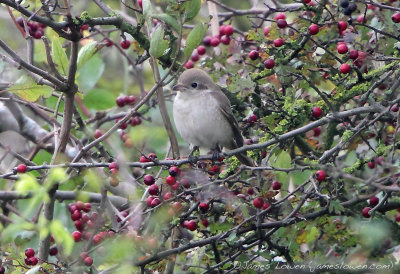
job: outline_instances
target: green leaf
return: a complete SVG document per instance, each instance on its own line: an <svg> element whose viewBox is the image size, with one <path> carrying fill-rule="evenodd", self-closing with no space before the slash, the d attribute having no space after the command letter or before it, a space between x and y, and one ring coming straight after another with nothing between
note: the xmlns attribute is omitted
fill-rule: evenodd
<svg viewBox="0 0 400 274"><path fill-rule="evenodd" d="M94 41L87 44L81 48L78 54L77 63L77 68L79 69L81 67L98 52L102 47L102 46L95 41Z"/></svg>
<svg viewBox="0 0 400 274"><path fill-rule="evenodd" d="M108 109L115 106L115 104L116 96L111 92L107 90L103 89L92 89L86 93L84 98L83 101L85 106L91 109L99 110L103 110Z"/></svg>
<svg viewBox="0 0 400 274"><path fill-rule="evenodd" d="M152 18L157 19L162 21L168 25L177 32L179 33L181 29L181 26L175 18L167 14L163 13L164 14L155 14L151 15Z"/></svg>
<svg viewBox="0 0 400 274"><path fill-rule="evenodd" d="M150 0L143 0L142 3L143 14L145 18L149 17L149 14L152 14L152 9L153 11L152 6Z"/></svg>
<svg viewBox="0 0 400 274"><path fill-rule="evenodd" d="M298 186L302 184L307 180L308 180L312 173L310 170L307 170L303 171L296 171L292 172L292 176L294 185L297 186Z"/></svg>
<svg viewBox="0 0 400 274"><path fill-rule="evenodd" d="M291 158L288 152L285 151L281 151L278 156L275 160L276 161L270 162L271 166L278 168L290 168L291 164Z"/></svg>
<svg viewBox="0 0 400 274"><path fill-rule="evenodd" d="M194 18L198 13L201 7L201 0L191 0L184 2L181 6L181 11L184 11L184 15L185 21L186 22Z"/></svg>
<svg viewBox="0 0 400 274"><path fill-rule="evenodd" d="M152 57L157 58L163 56L168 48L168 41L164 39L164 31L163 26L159 25L154 32L151 38L150 43L150 47L149 52Z"/></svg>
<svg viewBox="0 0 400 274"><path fill-rule="evenodd" d="M77 80L79 87L80 91L82 91L86 92L92 89L96 84L100 78L104 71L105 65L103 61L100 57L99 55L95 55L82 66L78 71L78 75Z"/></svg>
<svg viewBox="0 0 400 274"><path fill-rule="evenodd" d="M310 231L307 235L306 237L306 241L307 243L312 241L318 238L319 236L319 232L317 228L316 227L312 227Z"/></svg>
<svg viewBox="0 0 400 274"><path fill-rule="evenodd" d="M13 93L14 93L23 99L32 102L34 102L38 100L40 96L44 96L46 98L50 97L51 93L53 89L47 86L42 85L38 85L34 80L25 75L19 78L16 82L16 83L13 87L8 90Z"/></svg>
<svg viewBox="0 0 400 274"><path fill-rule="evenodd" d="M53 220L50 224L50 232L52 236L53 236L56 242L61 244L66 255L68 256L71 254L74 243L74 241L70 233L66 230L65 229L62 223L58 220Z"/></svg>
<svg viewBox="0 0 400 274"><path fill-rule="evenodd" d="M339 214L339 213L344 211L344 208L339 202L332 200L329 206L329 209L328 209L330 213L334 213Z"/></svg>
<svg viewBox="0 0 400 274"><path fill-rule="evenodd" d="M32 191L39 190L41 187L37 182L35 178L28 174L23 174L23 176L22 174L17 182L16 181L15 187L16 191L20 192L23 194L27 194Z"/></svg>
<svg viewBox="0 0 400 274"><path fill-rule="evenodd" d="M189 34L186 40L186 45L184 49L184 54L186 58L189 58L193 51L201 42L207 30L208 25L203 23L198 23L194 28Z"/></svg>
<svg viewBox="0 0 400 274"><path fill-rule="evenodd" d="M54 38L52 42L52 50L51 54L53 61L56 65L59 72L64 75L67 75L68 71L68 59L65 51L62 47L60 40L58 38Z"/></svg>
<svg viewBox="0 0 400 274"><path fill-rule="evenodd" d="M51 169L51 170L45 182L44 186L48 191L55 183L59 183L65 181L68 177L63 168L58 167L58 168Z"/></svg>

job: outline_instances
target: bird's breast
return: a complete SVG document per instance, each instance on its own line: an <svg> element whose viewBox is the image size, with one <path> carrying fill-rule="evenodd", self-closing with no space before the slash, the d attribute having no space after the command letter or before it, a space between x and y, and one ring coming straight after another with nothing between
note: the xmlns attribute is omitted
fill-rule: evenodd
<svg viewBox="0 0 400 274"><path fill-rule="evenodd" d="M218 102L210 95L206 94L200 94L196 96L189 96L185 94L178 93L175 99L173 109L173 114L176 127L182 138L189 143L198 146L212 149L216 147L217 144L227 147L232 140L233 133L230 125L219 109Z"/></svg>

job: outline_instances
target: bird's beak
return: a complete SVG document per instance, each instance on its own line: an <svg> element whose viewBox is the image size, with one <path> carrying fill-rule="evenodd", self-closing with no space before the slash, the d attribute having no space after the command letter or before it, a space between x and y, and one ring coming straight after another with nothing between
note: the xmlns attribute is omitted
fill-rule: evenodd
<svg viewBox="0 0 400 274"><path fill-rule="evenodd" d="M185 88L185 86L181 84L176 84L178 85L173 86L173 90L176 91L183 91Z"/></svg>

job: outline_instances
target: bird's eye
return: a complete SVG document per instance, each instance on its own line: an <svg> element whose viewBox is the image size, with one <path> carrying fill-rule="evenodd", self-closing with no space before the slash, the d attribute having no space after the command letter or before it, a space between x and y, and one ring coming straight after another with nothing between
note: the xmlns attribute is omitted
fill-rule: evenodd
<svg viewBox="0 0 400 274"><path fill-rule="evenodd" d="M194 88L198 87L197 86L197 82L196 84L195 82L190 85Z"/></svg>

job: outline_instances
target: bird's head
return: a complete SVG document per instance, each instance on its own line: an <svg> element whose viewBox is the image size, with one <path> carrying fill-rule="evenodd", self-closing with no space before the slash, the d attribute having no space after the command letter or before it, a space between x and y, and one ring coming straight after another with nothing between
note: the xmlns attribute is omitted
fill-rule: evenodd
<svg viewBox="0 0 400 274"><path fill-rule="evenodd" d="M183 72L180 76L177 84L173 88L174 91L178 91L184 93L196 93L203 92L209 90L214 89L215 84L209 75L204 71L200 69L192 68L194 69L189 69Z"/></svg>

